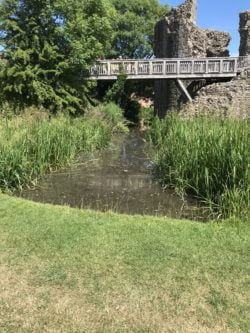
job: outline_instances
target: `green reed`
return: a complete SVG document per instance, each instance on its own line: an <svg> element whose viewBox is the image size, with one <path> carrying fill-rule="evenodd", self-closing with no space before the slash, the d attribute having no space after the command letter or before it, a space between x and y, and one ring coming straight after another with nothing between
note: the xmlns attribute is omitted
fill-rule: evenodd
<svg viewBox="0 0 250 333"><path fill-rule="evenodd" d="M176 116L169 116L162 120L156 119L151 127L150 137L154 145L158 147L155 158L158 172L161 181L164 185L180 189L189 194L193 195L206 202L215 211L223 217L241 213L249 210L250 196L250 174L249 170L250 160L250 148L249 144L250 140L249 121L240 119L236 119L203 117L183 120Z"/></svg>
<svg viewBox="0 0 250 333"><path fill-rule="evenodd" d="M9 189L21 188L25 185L30 183L44 173L52 169L56 169L69 163L78 153L90 151L104 147L111 141L112 125L103 120L91 118L86 119L82 118L72 119L61 116L50 120L46 119L36 119L30 116L14 117L10 119L0 118L0 189L6 190Z"/></svg>

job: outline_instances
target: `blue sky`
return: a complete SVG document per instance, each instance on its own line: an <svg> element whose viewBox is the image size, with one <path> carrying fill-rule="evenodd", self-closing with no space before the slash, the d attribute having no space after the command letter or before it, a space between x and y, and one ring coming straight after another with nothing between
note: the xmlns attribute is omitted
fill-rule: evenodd
<svg viewBox="0 0 250 333"><path fill-rule="evenodd" d="M239 35L238 31L239 25L239 13L246 10L250 10L250 0L198 0L198 10L197 25L201 27L206 28L220 30L229 32L232 36L232 40L230 44L230 51L232 57L238 55L239 41ZM171 6L177 6L184 2L184 0L159 0L163 4L168 4Z"/></svg>

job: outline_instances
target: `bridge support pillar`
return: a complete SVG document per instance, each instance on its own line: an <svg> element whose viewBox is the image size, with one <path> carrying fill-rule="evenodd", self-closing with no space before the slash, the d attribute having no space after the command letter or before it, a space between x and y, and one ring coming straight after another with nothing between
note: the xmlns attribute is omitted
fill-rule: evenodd
<svg viewBox="0 0 250 333"><path fill-rule="evenodd" d="M174 79L169 80L160 79L162 80L155 80L155 88L154 103L155 115L159 117L159 118L163 118L166 114L166 110L175 110L179 108L179 101L180 93L178 88Z"/></svg>

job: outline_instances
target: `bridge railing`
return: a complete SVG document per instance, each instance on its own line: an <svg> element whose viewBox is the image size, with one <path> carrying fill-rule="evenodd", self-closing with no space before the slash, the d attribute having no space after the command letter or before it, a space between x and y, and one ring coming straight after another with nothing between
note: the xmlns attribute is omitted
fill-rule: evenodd
<svg viewBox="0 0 250 333"><path fill-rule="evenodd" d="M102 77L115 77L123 72L129 76L158 76L183 76L194 75L201 76L205 74L209 75L222 74L236 74L239 68L241 68L246 65L246 59L235 57L227 57L225 58L200 58L194 59L190 58L182 59L161 59L139 60L122 59L116 60L108 60L98 61L95 65L91 67L90 76L97 77L101 76Z"/></svg>

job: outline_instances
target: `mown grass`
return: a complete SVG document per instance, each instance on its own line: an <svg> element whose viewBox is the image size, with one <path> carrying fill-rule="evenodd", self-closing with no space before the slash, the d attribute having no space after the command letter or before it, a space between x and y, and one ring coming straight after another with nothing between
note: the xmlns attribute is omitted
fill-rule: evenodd
<svg viewBox="0 0 250 333"><path fill-rule="evenodd" d="M28 184L46 172L63 166L68 163L80 153L102 148L108 145L111 139L113 130L119 123L122 124L122 110L112 104L103 106L102 117L92 117L90 111L88 116L74 119L68 117L62 116L50 119L41 113L33 115L13 116L9 118L0 117L0 189L6 190L20 188ZM112 113L115 107L116 119L110 119L108 112ZM119 115L119 121L117 120Z"/></svg>
<svg viewBox="0 0 250 333"><path fill-rule="evenodd" d="M225 222L220 224L215 223L205 224L152 217L130 216L81 210L38 204L0 194L0 331L4 333L28 332L89 332L121 332L184 333L249 332L249 294L247 273L249 273L249 228L247 224Z"/></svg>
<svg viewBox="0 0 250 333"><path fill-rule="evenodd" d="M156 119L152 126L150 136L153 143L158 149L155 157L159 178L164 185L180 189L184 192L196 196L212 209L218 216L227 217L231 215L245 215L249 214L250 201L250 148L249 144L250 140L250 131L249 120L205 117L187 119L183 120L177 116L169 116L162 120Z"/></svg>

